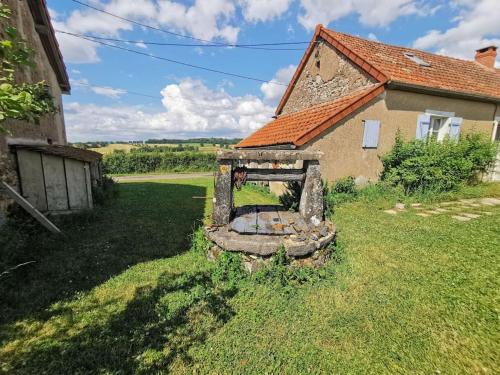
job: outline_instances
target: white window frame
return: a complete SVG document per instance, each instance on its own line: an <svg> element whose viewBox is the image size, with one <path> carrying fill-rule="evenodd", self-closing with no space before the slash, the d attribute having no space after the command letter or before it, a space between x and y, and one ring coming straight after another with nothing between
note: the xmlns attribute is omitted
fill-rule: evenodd
<svg viewBox="0 0 500 375"><path fill-rule="evenodd" d="M455 117L455 113L453 112L440 111L436 110L427 109L425 112L430 115L430 122L428 134L429 139L436 135L435 139L439 142L443 141L450 133L451 123L451 118ZM434 124L437 120L441 121L440 127L438 131L434 133Z"/></svg>
<svg viewBox="0 0 500 375"><path fill-rule="evenodd" d="M495 121L493 123L493 127L491 139L492 141L496 141L495 140L498 134L500 134L500 128L499 124L500 120L500 117L495 117Z"/></svg>

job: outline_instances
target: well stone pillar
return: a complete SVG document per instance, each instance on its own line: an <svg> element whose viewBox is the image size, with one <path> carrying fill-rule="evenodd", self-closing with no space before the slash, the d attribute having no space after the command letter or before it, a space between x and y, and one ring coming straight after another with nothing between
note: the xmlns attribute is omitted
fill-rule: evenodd
<svg viewBox="0 0 500 375"><path fill-rule="evenodd" d="M218 166L215 178L215 188L213 202L213 208L212 221L214 225L224 225L229 224L231 217L233 206L232 172L232 160L226 159L220 159L218 162Z"/></svg>
<svg viewBox="0 0 500 375"><path fill-rule="evenodd" d="M318 225L324 218L324 212L323 189L321 178L320 165L318 160L304 161L306 172L306 176L303 185L299 207L299 211L302 217L308 222Z"/></svg>

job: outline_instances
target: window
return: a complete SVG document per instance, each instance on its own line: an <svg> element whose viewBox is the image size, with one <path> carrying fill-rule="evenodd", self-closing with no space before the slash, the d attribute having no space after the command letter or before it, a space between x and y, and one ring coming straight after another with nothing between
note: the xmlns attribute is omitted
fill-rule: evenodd
<svg viewBox="0 0 500 375"><path fill-rule="evenodd" d="M449 119L450 118L442 117L431 116L431 119L429 135L430 138L433 138L439 141L444 140L445 136L449 134L449 129L450 127L449 122L450 124Z"/></svg>
<svg viewBox="0 0 500 375"><path fill-rule="evenodd" d="M430 67L431 65L430 63L426 61L412 53L408 52L406 52L405 51L404 56L418 65L424 67Z"/></svg>
<svg viewBox="0 0 500 375"><path fill-rule="evenodd" d="M492 141L495 141L499 142L500 140L500 129L499 122L497 119L495 122L494 120L492 136Z"/></svg>
<svg viewBox="0 0 500 375"><path fill-rule="evenodd" d="M377 148L379 139L380 121L376 120L363 120L364 126L363 142L362 147L365 148Z"/></svg>
<svg viewBox="0 0 500 375"><path fill-rule="evenodd" d="M430 111L430 110L425 113L419 114L417 122L416 137L418 139L427 139L432 138L441 141L448 137L451 139L458 139L460 133L462 121L463 119L458 117L454 117L454 113L441 112L437 111Z"/></svg>

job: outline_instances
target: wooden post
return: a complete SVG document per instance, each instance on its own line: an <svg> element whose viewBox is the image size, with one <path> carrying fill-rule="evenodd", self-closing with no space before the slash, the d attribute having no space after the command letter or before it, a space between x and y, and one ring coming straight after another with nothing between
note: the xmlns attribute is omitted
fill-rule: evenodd
<svg viewBox="0 0 500 375"><path fill-rule="evenodd" d="M214 225L224 225L229 224L231 217L233 205L232 176L232 160L226 159L218 160L218 167L215 178L215 188L213 202L213 209L212 220Z"/></svg>
<svg viewBox="0 0 500 375"><path fill-rule="evenodd" d="M5 192L11 197L23 208L31 215L41 224L46 228L53 233L61 233L61 231L29 202L19 194L16 190L6 183L2 182L3 187Z"/></svg>
<svg viewBox="0 0 500 375"><path fill-rule="evenodd" d="M299 207L299 211L302 217L308 222L318 225L324 218L323 188L321 178L320 165L318 160L312 160L310 161L304 162L306 170L306 176L302 191Z"/></svg>

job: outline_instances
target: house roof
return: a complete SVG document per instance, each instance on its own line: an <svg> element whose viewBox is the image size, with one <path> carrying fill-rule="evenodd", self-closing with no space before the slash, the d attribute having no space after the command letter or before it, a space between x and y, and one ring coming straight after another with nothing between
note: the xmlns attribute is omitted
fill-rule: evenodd
<svg viewBox="0 0 500 375"><path fill-rule="evenodd" d="M313 106L301 111L280 116L252 134L240 142L235 146L240 148L290 144L297 146L301 146L356 110L370 101L384 91L384 85L380 83L329 102L323 103Z"/></svg>
<svg viewBox="0 0 500 375"><path fill-rule="evenodd" d="M247 148L289 144L300 146L312 139L382 93L386 86L416 91L421 91L448 96L460 96L478 100L500 102L500 69L486 67L475 61L468 61L429 53L409 48L389 45L360 38L326 29L319 24L310 43L276 110L278 117L236 145L236 147ZM284 115L280 115L317 42L322 39L326 41L377 81L376 85L331 101L313 106L301 111Z"/></svg>
<svg viewBox="0 0 500 375"><path fill-rule="evenodd" d="M281 112L293 89L318 39L324 40L334 47L371 76L379 82L385 82L410 89L416 90L420 89L452 96L460 95L473 98L500 101L500 70L495 68L489 68L475 61L457 59L409 48L385 44L333 31L318 25L314 35L303 57L276 110L276 115ZM428 63L429 66L422 66L408 58L404 53L413 55Z"/></svg>
<svg viewBox="0 0 500 375"><path fill-rule="evenodd" d="M61 52L51 22L46 2L45 0L27 0L35 24L35 28L39 36L44 49L50 63L56 75L61 90L65 93L69 93L71 89L69 79Z"/></svg>
<svg viewBox="0 0 500 375"><path fill-rule="evenodd" d="M88 162L93 162L98 160L102 158L102 154L94 151L82 149L74 147L61 145L34 145L18 144L14 144L9 146L14 149L22 149L41 153L60 157L73 159Z"/></svg>

